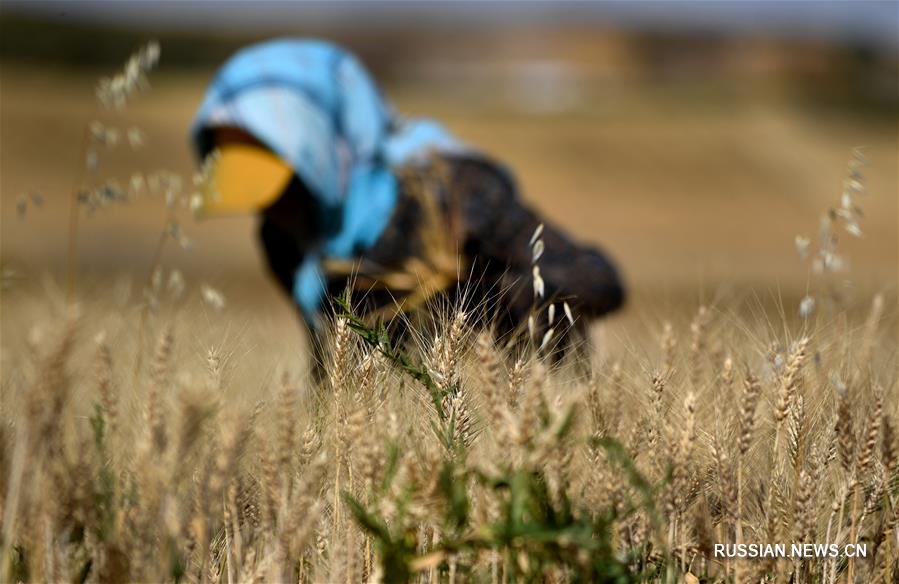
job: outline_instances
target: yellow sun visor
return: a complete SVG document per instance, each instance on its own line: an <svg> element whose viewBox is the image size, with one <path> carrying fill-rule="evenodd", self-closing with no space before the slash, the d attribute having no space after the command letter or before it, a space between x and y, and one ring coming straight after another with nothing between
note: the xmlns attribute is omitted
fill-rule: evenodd
<svg viewBox="0 0 899 584"><path fill-rule="evenodd" d="M197 211L200 216L210 216L245 213L261 210L275 202L285 189L293 173L293 169L281 159L266 149L246 144L235 143L220 145L210 167L202 192L202 203Z"/></svg>

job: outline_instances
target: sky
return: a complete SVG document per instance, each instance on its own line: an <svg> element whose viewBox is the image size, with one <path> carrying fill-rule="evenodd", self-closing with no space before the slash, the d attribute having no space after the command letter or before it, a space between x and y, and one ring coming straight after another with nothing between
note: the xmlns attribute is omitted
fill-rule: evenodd
<svg viewBox="0 0 899 584"><path fill-rule="evenodd" d="M489 2L407 2L374 0L278 1L157 0L153 2L142 0L3 0L2 10L12 13L23 13L52 19L175 29L258 30L277 30L301 19L305 25L328 27L382 27L410 25L440 27L499 27L513 25L533 26L572 23L587 23L622 29L673 31L703 30L728 34L744 34L815 38L861 44L892 51L899 49L899 0L864 1L828 0L789 1L785 2L732 0L577 2L571 1Z"/></svg>

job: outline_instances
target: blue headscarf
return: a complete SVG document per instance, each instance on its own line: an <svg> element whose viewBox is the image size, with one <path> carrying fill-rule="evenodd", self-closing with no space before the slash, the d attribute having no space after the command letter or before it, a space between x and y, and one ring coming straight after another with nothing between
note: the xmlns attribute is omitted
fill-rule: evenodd
<svg viewBox="0 0 899 584"><path fill-rule="evenodd" d="M213 147L204 130L223 126L239 128L249 133L290 164L324 211L320 219L326 234L316 249L308 250L294 277L293 296L309 322L314 324L326 289L320 262L327 257L351 259L374 244L387 225L398 198L398 182L390 168L423 161L429 152L459 150L462 146L438 123L428 120L399 120L366 70L353 55L332 44L322 41L285 39L266 42L243 49L226 62L212 81L193 123L192 136L199 154L204 157Z"/></svg>

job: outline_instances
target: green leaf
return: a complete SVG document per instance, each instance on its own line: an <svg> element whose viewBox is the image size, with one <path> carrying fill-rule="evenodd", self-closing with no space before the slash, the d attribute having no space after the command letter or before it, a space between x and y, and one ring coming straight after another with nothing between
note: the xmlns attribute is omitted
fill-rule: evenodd
<svg viewBox="0 0 899 584"><path fill-rule="evenodd" d="M389 334L381 322L373 329L364 323L365 322L353 313L345 295L340 295L333 299L341 311L340 316L346 319L350 329L371 346L411 377L423 385L429 394L440 419L444 420L446 416L442 406L442 400L444 393L439 387L424 367L415 365L406 353L399 349L394 348L391 344Z"/></svg>
<svg viewBox="0 0 899 584"><path fill-rule="evenodd" d="M380 558L384 574L384 580L388 582L408 582L411 576L410 562L415 556L416 543L413 537L405 536L393 537L386 523L367 511L362 504L348 493L343 492L343 498L359 525L373 536L380 554Z"/></svg>

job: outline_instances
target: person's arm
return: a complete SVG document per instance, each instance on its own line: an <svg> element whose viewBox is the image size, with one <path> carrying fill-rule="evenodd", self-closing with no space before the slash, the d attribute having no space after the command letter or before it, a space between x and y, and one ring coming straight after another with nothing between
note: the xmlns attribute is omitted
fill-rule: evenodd
<svg viewBox="0 0 899 584"><path fill-rule="evenodd" d="M269 269L285 292L291 296L294 279L294 274L304 258L304 251L297 246L295 240L290 233L281 228L274 221L264 218L259 227L259 237L263 247Z"/></svg>
<svg viewBox="0 0 899 584"><path fill-rule="evenodd" d="M318 244L321 237L320 212L315 200L299 179L294 176L282 195L271 205L261 212L261 222L259 236L264 248L269 267L287 294L292 294L295 274L308 251Z"/></svg>

